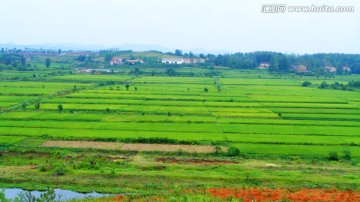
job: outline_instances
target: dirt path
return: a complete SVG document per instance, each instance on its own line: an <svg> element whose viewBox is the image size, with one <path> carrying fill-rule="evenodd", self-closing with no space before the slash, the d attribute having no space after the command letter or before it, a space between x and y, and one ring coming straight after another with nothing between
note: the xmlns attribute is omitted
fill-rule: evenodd
<svg viewBox="0 0 360 202"><path fill-rule="evenodd" d="M111 142L99 142L81 141L47 141L40 146L45 147L56 147L75 148L86 148L101 149L116 150L120 150L121 148L124 144L123 143Z"/></svg>
<svg viewBox="0 0 360 202"><path fill-rule="evenodd" d="M76 148L87 148L100 149L111 150L134 151L161 151L172 152L181 151L193 153L209 153L214 152L214 146L187 145L182 145L160 144L132 144L113 142L102 142L80 141L47 141L40 146L45 147L53 147Z"/></svg>

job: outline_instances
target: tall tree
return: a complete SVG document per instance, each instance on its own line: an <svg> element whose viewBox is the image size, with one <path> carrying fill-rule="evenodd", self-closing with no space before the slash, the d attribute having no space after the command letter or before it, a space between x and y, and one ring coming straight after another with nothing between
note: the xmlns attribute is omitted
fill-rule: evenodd
<svg viewBox="0 0 360 202"><path fill-rule="evenodd" d="M25 57L21 57L20 61L21 59L21 66L24 67L26 66L26 61Z"/></svg>
<svg viewBox="0 0 360 202"><path fill-rule="evenodd" d="M172 76L174 76L176 73L175 69L171 68L169 68L166 70L167 74L167 75Z"/></svg>
<svg viewBox="0 0 360 202"><path fill-rule="evenodd" d="M50 58L46 58L45 60L45 64L46 68L49 68L51 64L51 59Z"/></svg>
<svg viewBox="0 0 360 202"><path fill-rule="evenodd" d="M194 57L194 55L190 50L189 55L189 57L192 58Z"/></svg>
<svg viewBox="0 0 360 202"><path fill-rule="evenodd" d="M110 62L112 59L113 55L109 53L105 55L105 62Z"/></svg>
<svg viewBox="0 0 360 202"><path fill-rule="evenodd" d="M279 69L279 61L278 57L274 55L274 56L271 57L269 70L272 71L278 71Z"/></svg>
<svg viewBox="0 0 360 202"><path fill-rule="evenodd" d="M178 49L175 50L175 55L178 56L182 56L183 55L182 50Z"/></svg>
<svg viewBox="0 0 360 202"><path fill-rule="evenodd" d="M59 104L57 107L59 112L62 112L63 110L63 108L62 104Z"/></svg>
<svg viewBox="0 0 360 202"><path fill-rule="evenodd" d="M284 55L281 55L279 61L279 70L282 71L289 71L290 67L290 63L288 57Z"/></svg>

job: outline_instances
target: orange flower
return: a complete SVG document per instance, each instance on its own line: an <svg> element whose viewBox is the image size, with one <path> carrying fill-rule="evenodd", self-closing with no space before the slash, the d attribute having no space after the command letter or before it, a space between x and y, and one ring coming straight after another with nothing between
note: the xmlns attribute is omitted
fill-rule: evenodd
<svg viewBox="0 0 360 202"><path fill-rule="evenodd" d="M293 201L306 202L323 202L327 201L342 202L349 202L360 201L360 192L348 191L329 190L319 189L303 189L292 192L288 190L284 189L266 189L253 188L245 189L241 188L237 189L225 188L221 188L217 189L213 188L205 191L210 194L214 197L220 198L224 200L231 198L241 199L245 202L258 201L256 202L267 201L278 201L284 199Z"/></svg>

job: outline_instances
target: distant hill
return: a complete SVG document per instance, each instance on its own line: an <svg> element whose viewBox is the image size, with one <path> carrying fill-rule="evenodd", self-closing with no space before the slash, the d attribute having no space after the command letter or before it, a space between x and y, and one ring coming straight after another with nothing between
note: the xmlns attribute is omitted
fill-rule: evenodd
<svg viewBox="0 0 360 202"><path fill-rule="evenodd" d="M143 51L147 51L154 50L164 52L174 52L175 48L170 48L162 46L150 44L137 44L129 43L118 45L108 46L104 45L92 44L85 45L79 44L67 43L57 44L53 43L33 44L29 45L23 44L4 43L0 45L0 47L11 49L15 48L18 49L26 49L24 48L33 49L50 49L57 50L55 49L67 50L82 51L86 50L93 51L97 51L101 49L113 49L124 50ZM184 53L192 52L196 54L204 53L205 54L220 54L231 53L231 51L221 50L207 50L203 48L195 48L193 49L183 49Z"/></svg>

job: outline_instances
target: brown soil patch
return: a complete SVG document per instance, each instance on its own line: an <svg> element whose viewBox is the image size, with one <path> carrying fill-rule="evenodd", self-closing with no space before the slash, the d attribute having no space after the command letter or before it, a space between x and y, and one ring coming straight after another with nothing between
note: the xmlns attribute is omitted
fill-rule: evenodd
<svg viewBox="0 0 360 202"><path fill-rule="evenodd" d="M75 148L87 148L100 149L119 150L123 145L122 143L112 142L99 142L81 141L46 141L45 143L40 146L47 147L56 147Z"/></svg>
<svg viewBox="0 0 360 202"><path fill-rule="evenodd" d="M189 145L179 145L161 144L124 144L121 150L141 151L162 151L171 152L182 151L192 153L209 153L214 152L214 148L213 146L209 146Z"/></svg>
<svg viewBox="0 0 360 202"><path fill-rule="evenodd" d="M267 165L266 163L264 167L267 168L278 168L282 166L275 164L271 163L268 163Z"/></svg>
<svg viewBox="0 0 360 202"><path fill-rule="evenodd" d="M129 144L114 142L101 142L79 141L47 141L40 146L47 147L54 147L77 148L86 148L101 149L112 150L135 151L158 151L173 152L180 151L192 153L209 153L214 152L214 146L187 145L182 145L160 144Z"/></svg>
<svg viewBox="0 0 360 202"><path fill-rule="evenodd" d="M28 165L24 166L3 166L2 169L4 170L13 171L17 170L17 171L21 170L25 170L36 169L40 166L37 165Z"/></svg>
<svg viewBox="0 0 360 202"><path fill-rule="evenodd" d="M226 160L220 160L202 159L180 159L172 157L169 157L165 158L158 158L155 160L159 162L170 163L184 163L188 164L205 165L212 165L229 164L234 164L238 163L236 161Z"/></svg>

